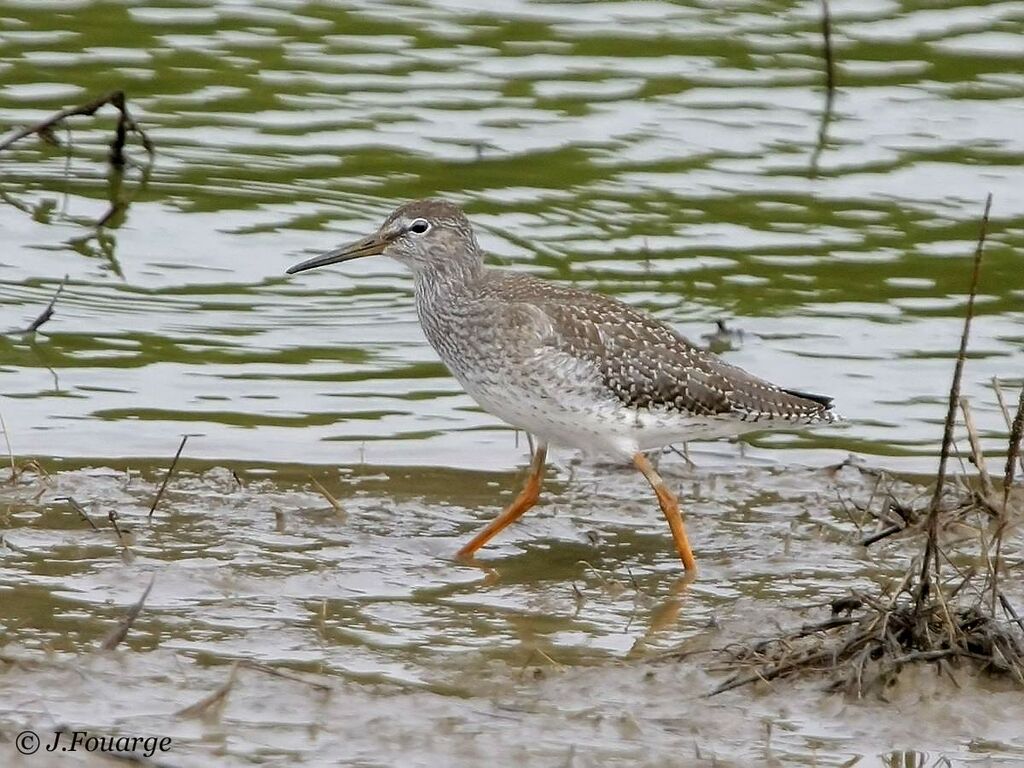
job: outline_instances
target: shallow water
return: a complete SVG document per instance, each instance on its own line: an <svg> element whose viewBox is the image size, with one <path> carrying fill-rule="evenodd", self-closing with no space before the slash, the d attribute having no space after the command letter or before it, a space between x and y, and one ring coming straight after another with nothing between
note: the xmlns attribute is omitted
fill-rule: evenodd
<svg viewBox="0 0 1024 768"><path fill-rule="evenodd" d="M27 327L68 275L53 318L35 336L0 335L1 411L17 459L36 456L54 478L41 486L32 473L0 495L0 617L6 653L28 657L0 675L0 745L25 723L173 733L172 765L268 762L440 765L504 758L567 766L635 764L641 744L650 763L916 764L944 753L983 765L1024 759L1018 698L971 679L959 693L922 677L893 697L921 720L893 718L889 706L823 698L812 683L700 699L716 680L698 664L654 661L681 642L719 643L815 617L830 597L883 580L903 566L898 542L865 553L836 492L870 496L870 484L850 469L836 478L822 468L854 452L873 465L932 472L984 196L993 192L992 219L964 387L991 455L1005 450L1005 429L989 381L998 375L1010 394L1024 381L1024 199L1019 195L1024 117L1021 4L832 3L839 89L829 108L824 97L817 3L503 3L490 11L469 3L63 3L0 0L0 124L26 124L111 87L122 87L158 150L150 166L137 142L123 177L104 164L114 118L72 118L58 148L29 139L0 154L0 331ZM670 595L678 570L660 515L641 478L555 451L546 504L487 551L496 573L452 564L450 553L510 498L527 444L475 406L439 364L416 325L408 274L382 258L286 279L287 265L373 229L399 200L438 194L463 202L494 262L612 294L652 312L698 341L722 318L745 333L725 358L782 384L835 395L845 425L690 447L696 470L669 454L661 467L686 500L703 576L675 603ZM242 669L219 718L168 717L216 688L235 659L258 660L331 685L325 698L301 684ZM87 656L152 576L157 580L124 650ZM151 524L144 517L181 433L191 433L184 462ZM126 557L105 517L113 508L136 537ZM339 517L308 484L312 473L339 497L348 515ZM58 497L71 495L91 510L101 530L93 533ZM124 206L97 230L113 200Z"/></svg>
<svg viewBox="0 0 1024 768"><path fill-rule="evenodd" d="M171 765L278 763L377 765L474 765L487 758L544 765L780 764L887 765L891 755L909 749L1002 766L1024 758L1019 691L965 674L959 690L930 671L907 676L885 697L858 701L822 693L822 682L777 683L776 693L743 689L704 699L721 679L699 654L680 662L664 656L677 648L693 651L768 636L775 628L825 619L831 598L900 576L907 550L898 540L864 552L854 520L834 500L837 494L863 505L875 483L855 469L729 468L721 457L704 456L704 469L665 468L667 476L690 500L691 532L703 566L699 580L683 589L663 525L632 472L579 470L572 483L553 481L549 503L498 541L479 567L457 565L450 553L480 523L481 509L513 476L401 468L362 468L323 479L330 491L347 493L343 516L309 490L301 470L189 469L174 479L150 523L147 519L155 477L100 468L67 469L44 484L29 478L5 491L0 588L6 635L0 689L9 709L0 719L7 741L24 726L49 735L61 724L100 733L171 736ZM299 676L283 680L243 666L222 705L196 715L181 712L219 689L239 659ZM110 654L96 649L153 578L153 588L123 647ZM40 497L82 499L99 530L93 531L63 502L37 502ZM123 544L104 516L116 509ZM893 706L909 714L906 720L892 717Z"/></svg>

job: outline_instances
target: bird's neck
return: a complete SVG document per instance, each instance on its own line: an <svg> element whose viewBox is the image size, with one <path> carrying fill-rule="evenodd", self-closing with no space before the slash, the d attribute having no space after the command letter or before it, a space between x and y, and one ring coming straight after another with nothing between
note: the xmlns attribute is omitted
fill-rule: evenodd
<svg viewBox="0 0 1024 768"><path fill-rule="evenodd" d="M417 303L421 307L430 306L436 311L457 303L461 297L471 294L474 287L481 278L484 268L480 262L458 261L453 260L433 267L428 270L419 270L414 273L414 285Z"/></svg>

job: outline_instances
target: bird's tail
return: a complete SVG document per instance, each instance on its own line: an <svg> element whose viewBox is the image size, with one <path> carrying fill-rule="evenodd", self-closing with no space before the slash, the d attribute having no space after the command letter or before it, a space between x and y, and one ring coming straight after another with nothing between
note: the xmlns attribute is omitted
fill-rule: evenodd
<svg viewBox="0 0 1024 768"><path fill-rule="evenodd" d="M786 389L782 389L788 394L820 404L827 410L833 409L833 402L834 398L827 396L810 393L798 390Z"/></svg>

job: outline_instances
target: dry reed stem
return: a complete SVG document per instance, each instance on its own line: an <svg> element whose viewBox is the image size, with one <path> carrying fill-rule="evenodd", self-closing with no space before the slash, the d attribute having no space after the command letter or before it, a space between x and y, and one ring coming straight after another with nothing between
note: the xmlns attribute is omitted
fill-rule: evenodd
<svg viewBox="0 0 1024 768"><path fill-rule="evenodd" d="M16 482L18 474L14 454L7 427L2 415L0 412L0 428L3 432L11 469L11 476L9 481L12 485Z"/></svg>
<svg viewBox="0 0 1024 768"><path fill-rule="evenodd" d="M340 516L345 517L347 513L346 512L340 503L316 478L309 474L309 479L318 491L328 502Z"/></svg>
<svg viewBox="0 0 1024 768"><path fill-rule="evenodd" d="M1004 493L1003 506L1007 506L1010 490L1015 478L1015 462L1020 458L1022 467L1024 473L1024 458L1021 454L1021 445L1024 434L1024 386L1022 386L1017 411L1010 428L1010 432L1006 463L1004 473Z"/></svg>
<svg viewBox="0 0 1024 768"><path fill-rule="evenodd" d="M959 397L959 403L965 426L971 451L971 459L978 470L982 491L986 500L992 499L994 491L993 484L988 472L980 440L967 397Z"/></svg>
<svg viewBox="0 0 1024 768"><path fill-rule="evenodd" d="M185 445L190 435L184 434L169 468L157 493L153 501L149 510L148 517L151 518L155 510L165 491L169 481L172 476Z"/></svg>
<svg viewBox="0 0 1024 768"><path fill-rule="evenodd" d="M268 665L250 660L242 660L237 663L240 667L282 679L302 684L323 692L328 692L332 690L332 686L327 684L308 679L294 674L276 669Z"/></svg>
<svg viewBox="0 0 1024 768"><path fill-rule="evenodd" d="M178 711L174 714L179 717L197 717L202 715L212 708L222 706L226 700L227 696L233 687L240 662L236 661L232 664L228 677L224 683L211 693L189 706Z"/></svg>
<svg viewBox="0 0 1024 768"><path fill-rule="evenodd" d="M936 486L924 508L926 537L922 553L910 560L896 590L875 595L854 593L844 601L833 601L833 618L773 637L716 650L728 656L724 667L734 673L708 695L716 694L759 681L768 681L806 671L831 673L834 687L861 696L865 690L892 680L907 663L931 662L953 679L950 662L968 660L983 671L1008 675L1024 685L1024 623L999 587L1002 542L1009 514L991 501L992 481L985 470L980 440L967 401L960 397L960 386L973 315L992 196L987 197L973 264L971 289L951 387ZM965 523L967 518L978 520L977 531L988 568L962 570L938 544L939 513ZM974 462L980 470L983 495L962 480L956 485L955 508L949 509L952 494L946 490L946 471L958 403L963 410ZM889 488L886 494L883 521L896 511L905 525L895 524L864 539L869 544L911 524L917 502L901 503ZM1024 391L1012 428L1005 481L1012 482L1024 426ZM985 536L994 512L1000 515L999 525L991 543ZM995 615L998 604L1010 623ZM877 483L871 500L879 493ZM995 558L988 557L994 545Z"/></svg>
<svg viewBox="0 0 1024 768"><path fill-rule="evenodd" d="M824 150L827 139L828 126L832 118L835 94L836 80L834 55L832 41L832 20L828 0L821 0L821 11L822 54L825 71L825 103L819 124L816 143L810 159L810 174L812 178L817 176L820 157Z"/></svg>
<svg viewBox="0 0 1024 768"><path fill-rule="evenodd" d="M993 376L992 381L992 385L996 395L997 401L1004 419L1007 430L1011 429L1012 420L1005 401L1001 385L997 376Z"/></svg>
<svg viewBox="0 0 1024 768"><path fill-rule="evenodd" d="M75 499L72 497L68 496L66 497L59 497L55 500L62 501L67 501L68 503L79 516L83 520L88 523L91 528L95 531L99 530L83 506Z"/></svg>
<svg viewBox="0 0 1024 768"><path fill-rule="evenodd" d="M990 192L986 200L979 231L978 240L974 255L969 296L964 319L964 325L950 389L939 464L934 492L929 508L927 522L927 542L921 566L918 594L919 603L926 599L930 586L930 569L933 564L938 569L938 522L941 496L945 488L946 470L953 434L957 404L959 400L961 383L980 276L980 272L992 201L992 196Z"/></svg>
<svg viewBox="0 0 1024 768"><path fill-rule="evenodd" d="M999 576L1002 564L1002 548L1004 536L1010 522L1009 497L1014 478L1016 462L1019 456L1022 433L1024 433L1024 387L1022 387L1018 408L1010 428L1006 463L1004 471L1002 506L998 508L999 520L994 538L995 548L994 562L988 561L991 572L991 610L994 616L996 600L1000 601L1005 613L1019 624L1020 620L1006 598L999 590Z"/></svg>
<svg viewBox="0 0 1024 768"><path fill-rule="evenodd" d="M136 603L131 608L119 624L103 641L99 649L107 651L115 649L126 637L131 628L138 617L149 594L155 582L155 573L151 578L148 585Z"/></svg>

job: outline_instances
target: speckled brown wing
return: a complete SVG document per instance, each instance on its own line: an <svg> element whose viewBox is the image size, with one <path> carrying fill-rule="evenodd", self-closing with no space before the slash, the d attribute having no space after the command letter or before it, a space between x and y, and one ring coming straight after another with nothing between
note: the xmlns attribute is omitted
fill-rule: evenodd
<svg viewBox="0 0 1024 768"><path fill-rule="evenodd" d="M542 311L550 322L550 335L543 343L590 363L599 373L606 388L625 406L640 409L662 409L688 416L731 415L745 421L784 419L801 422L832 421L830 398L782 389L720 359L717 355L696 347L668 326L638 310L609 297L513 274L503 281L505 298L522 301Z"/></svg>

